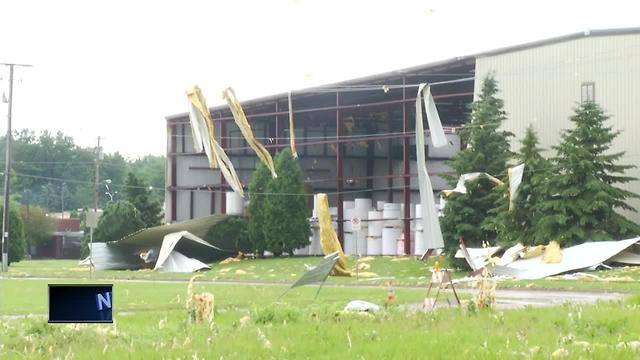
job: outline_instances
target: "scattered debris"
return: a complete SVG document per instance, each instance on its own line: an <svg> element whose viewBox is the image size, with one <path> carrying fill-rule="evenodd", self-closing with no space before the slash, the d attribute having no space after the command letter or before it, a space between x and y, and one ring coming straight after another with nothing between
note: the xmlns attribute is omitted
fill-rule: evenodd
<svg viewBox="0 0 640 360"><path fill-rule="evenodd" d="M215 309L215 299L213 294L206 292L198 294L193 294L193 283L196 278L204 276L202 275L194 275L189 281L187 291L187 298L186 305L189 315L190 320L200 323L206 319L209 323L213 322Z"/></svg>
<svg viewBox="0 0 640 360"><path fill-rule="evenodd" d="M353 300L348 303L345 307L343 311L362 312L360 311L369 312L375 312L380 310L380 306L377 305L366 301L360 300Z"/></svg>
<svg viewBox="0 0 640 360"><path fill-rule="evenodd" d="M551 354L552 359L553 358L569 357L569 351L564 348L560 348L556 350Z"/></svg>

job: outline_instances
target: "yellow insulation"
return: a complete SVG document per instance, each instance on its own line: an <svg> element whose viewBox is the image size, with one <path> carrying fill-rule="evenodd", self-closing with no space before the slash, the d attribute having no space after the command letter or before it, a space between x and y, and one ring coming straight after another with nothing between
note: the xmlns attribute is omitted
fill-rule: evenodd
<svg viewBox="0 0 640 360"><path fill-rule="evenodd" d="M345 255L338 240L337 235L332 225L331 217L329 208L327 195L323 193L317 194L318 204L318 212L320 231L321 246L324 254L328 255L337 251L339 252L340 257L332 271L332 275L343 276L351 276L352 274L348 269Z"/></svg>
<svg viewBox="0 0 640 360"><path fill-rule="evenodd" d="M270 154L266 149L254 136L249 123L246 117L239 101L238 101L232 88L228 87L223 90L223 97L227 102L231 111L235 121L248 144L254 150L256 154L271 172L273 178L277 177L273 160Z"/></svg>
<svg viewBox="0 0 640 360"><path fill-rule="evenodd" d="M201 139L193 138L194 144L199 141L205 142L204 147L209 159L210 168L219 168L225 179L234 191L238 193L241 197L245 197L241 181L239 179L232 163L222 148L214 138L214 125L204 97L199 87L194 86L187 91L188 100L198 112L191 114L196 118L192 119L191 126L196 127L204 121L207 133L197 132Z"/></svg>
<svg viewBox="0 0 640 360"><path fill-rule="evenodd" d="M545 250L542 261L543 263L552 264L556 264L562 262L562 254L560 250L560 246L558 242L552 240L545 248Z"/></svg>
<svg viewBox="0 0 640 360"><path fill-rule="evenodd" d="M193 85L187 92L187 97L191 104L195 107L206 124L207 134L198 134L203 138L200 140L208 142L209 149L213 150L216 147L211 143L215 141L215 129L213 124L213 120L206 104L206 100L203 95L200 88L196 85ZM209 164L211 168L218 168L217 156L209 156ZM194 143L199 140L197 139L193 138Z"/></svg>

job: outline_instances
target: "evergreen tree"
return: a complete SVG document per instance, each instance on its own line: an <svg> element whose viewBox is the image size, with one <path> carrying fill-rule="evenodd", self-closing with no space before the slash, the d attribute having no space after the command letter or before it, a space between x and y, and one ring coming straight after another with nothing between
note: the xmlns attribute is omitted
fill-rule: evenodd
<svg viewBox="0 0 640 360"><path fill-rule="evenodd" d="M110 202L104 210L98 221L97 226L94 231L93 242L101 242L116 241L145 227L143 222L140 217L140 213L133 204L125 200L118 200L120 201ZM89 252L89 242L90 238L89 229L84 226L85 234L82 240L81 253L82 258L88 256ZM86 221L86 211L84 214L85 219Z"/></svg>
<svg viewBox="0 0 640 360"><path fill-rule="evenodd" d="M514 135L510 132L498 130L506 117L503 101L497 97L498 89L496 80L491 76L487 76L483 81L479 98L472 105L472 110L469 121L458 133L462 142L468 146L455 155L447 164L454 170L455 176L450 177L451 184L455 184L461 174L476 172L482 172L498 177L504 177L508 161L511 157L509 138ZM492 182L484 175L474 180L466 182L467 194L452 193L447 200L441 221L446 251L452 258L458 248L459 240L462 236L468 246L481 246L483 241L492 241L495 237L495 230L485 225L492 221L488 217L489 211L494 208L496 202L502 195Z"/></svg>
<svg viewBox="0 0 640 360"><path fill-rule="evenodd" d="M267 200L265 193L267 192L267 186L271 179L271 174L265 163L258 162L257 168L252 177L249 185L248 226L248 235L254 251L262 255L266 249L266 239L264 230L266 225L265 205Z"/></svg>
<svg viewBox="0 0 640 360"><path fill-rule="evenodd" d="M636 166L630 165L619 165L618 161L625 152L609 153L613 140L621 133L604 124L609 118L596 102L586 102L579 105L570 120L574 124L574 128L564 131L561 136L562 140L560 145L553 147L558 155L552 160L554 165L554 176L550 178L545 187L545 198L539 205L539 211L543 215L538 224L536 237L544 241L555 240L565 247L590 240L620 239L640 234L640 227L615 211L620 209L637 211L625 201L630 198L638 198L637 194L625 190L615 185L627 183L637 179L623 175L625 171Z"/></svg>
<svg viewBox="0 0 640 360"><path fill-rule="evenodd" d="M504 108L503 100L497 97L498 90L497 82L490 74L483 81L480 96L472 105L472 110L469 121L458 132L461 142L468 146L446 163L453 168L457 176L450 178L452 186L457 182L459 175L474 172L484 172L501 179L506 173L506 165L512 156L509 139L515 135L511 132L498 130L502 123L508 118Z"/></svg>
<svg viewBox="0 0 640 360"><path fill-rule="evenodd" d="M511 208L509 208L509 186L507 182L500 188L505 195L499 199L495 211L496 215L492 223L497 232L497 240L506 245L512 245L519 242L525 245L532 245L536 244L535 236L536 232L536 224L541 215L536 207L543 195L543 186L548 180L551 163L542 156L537 135L532 126L528 126L525 136L521 141L520 151L516 155L517 163L525 165L524 173Z"/></svg>
<svg viewBox="0 0 640 360"><path fill-rule="evenodd" d="M116 241L145 227L144 223L140 217L140 213L131 202L124 200L120 200L115 202L111 202L104 210L102 215L101 215L94 233L94 242L101 242Z"/></svg>
<svg viewBox="0 0 640 360"><path fill-rule="evenodd" d="M125 194L125 199L134 205L139 212L140 218L144 224L144 227L151 227L160 225L162 217L162 209L160 204L151 193L151 190L146 182L136 176L132 172L128 172L124 190Z"/></svg>
<svg viewBox="0 0 640 360"><path fill-rule="evenodd" d="M304 188L303 175L301 168L289 149L285 149L277 154L275 158L275 166L278 178L271 180L267 186L267 193L273 194L268 196L264 205L265 223L265 239L267 243L267 249L277 254L287 251L290 255L294 249L308 245L311 231L308 219L307 199Z"/></svg>
<svg viewBox="0 0 640 360"><path fill-rule="evenodd" d="M440 219L445 245L445 250L448 256L453 258L459 246L460 237L464 239L466 246L471 247L481 247L483 242L492 241L495 237L495 231L487 230L484 225L489 211L495 206L495 204L502 195L500 191L496 190L496 185L483 174L476 179L469 181L465 183L467 191L465 194L453 192L446 198L446 205L443 211L443 215Z"/></svg>
<svg viewBox="0 0 640 360"><path fill-rule="evenodd" d="M24 232L23 222L18 210L16 209L17 205L11 203L9 213L9 233L8 256L8 263L17 262L23 259L26 251L26 242ZM3 218L3 207L0 205L0 218Z"/></svg>

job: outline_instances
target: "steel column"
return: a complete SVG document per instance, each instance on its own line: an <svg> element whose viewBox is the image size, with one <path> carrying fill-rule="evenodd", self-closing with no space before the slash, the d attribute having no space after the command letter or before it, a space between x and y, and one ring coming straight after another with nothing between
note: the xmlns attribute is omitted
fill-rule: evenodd
<svg viewBox="0 0 640 360"><path fill-rule="evenodd" d="M279 115L277 114L281 113L279 111L278 101L276 101L275 104L275 134L274 136L275 140L275 144L278 145L280 144L280 132Z"/></svg>
<svg viewBox="0 0 640 360"><path fill-rule="evenodd" d="M220 210L221 215L226 213L226 200L225 187L226 181L221 170L220 173L220 205L221 203ZM226 126L224 121L219 121L220 125L220 145L224 151L226 144ZM219 115L222 117L222 114Z"/></svg>
<svg viewBox="0 0 640 360"><path fill-rule="evenodd" d="M410 197L411 193L410 186L410 158L409 154L410 146L410 138L406 136L403 140L403 169L404 185L403 190L404 212L403 216L404 232L403 230L404 238L404 248L405 254L411 254L410 213L410 204L411 206ZM403 101L402 106L403 130L405 133L409 131L407 108L407 103ZM403 88L403 100L406 99L406 88ZM406 82L406 77L403 76L403 86Z"/></svg>
<svg viewBox="0 0 640 360"><path fill-rule="evenodd" d="M341 245L344 249L343 239L344 235L344 226L343 222L344 218L343 201L344 203L343 186L343 167L342 144L338 143L336 145L337 180L337 203L338 217L337 221L338 233L338 238ZM336 139L339 141L342 129L340 118L339 99L339 92L336 90Z"/></svg>
<svg viewBox="0 0 640 360"><path fill-rule="evenodd" d="M175 188L177 185L177 154L176 156L177 148L177 125L173 125L169 127L169 131L171 135L171 139L170 144L171 151L174 155L171 157L170 176L170 186L174 188L171 191L171 208L170 221L172 222L177 220L177 189Z"/></svg>

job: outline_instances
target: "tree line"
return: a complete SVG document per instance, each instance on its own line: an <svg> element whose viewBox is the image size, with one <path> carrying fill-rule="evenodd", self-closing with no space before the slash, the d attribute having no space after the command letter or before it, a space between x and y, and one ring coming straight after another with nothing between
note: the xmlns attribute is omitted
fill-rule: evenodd
<svg viewBox="0 0 640 360"><path fill-rule="evenodd" d="M94 206L96 148L78 146L71 137L59 132L53 134L48 131L44 131L38 134L30 130L15 131L12 146L12 199L21 204L37 206L55 212L75 210ZM151 186L154 199L163 203L165 180L165 156L148 155L139 159L129 160L116 152L103 155L100 161L100 170L99 207L103 207L109 202L121 197L127 173L131 172ZM1 137L0 144L1 165L4 169L5 137Z"/></svg>
<svg viewBox="0 0 640 360"><path fill-rule="evenodd" d="M9 254L10 263L21 260L31 245L42 245L51 240L56 225L48 213L67 211L84 219L86 209L94 207L96 149L82 147L74 143L73 138L58 131L55 135L47 131L36 134L29 130L15 131L12 149L11 207L9 216L11 235ZM133 211L125 217L126 226L116 226L121 232L131 227L135 230L160 224L164 194L164 175L165 161L163 156L148 155L139 159L129 160L117 152L101 156L100 165L101 180L99 186L98 207L103 208L107 220L100 229L96 229L96 239L111 240L109 221L113 213L122 214L122 208ZM0 140L0 152L3 160L6 140L3 136ZM3 210L0 206L0 217Z"/></svg>

